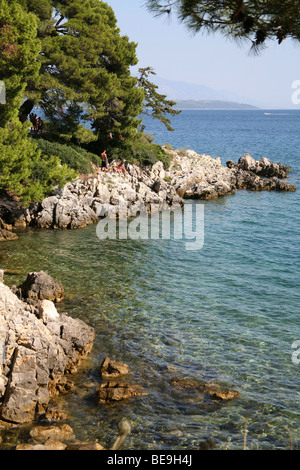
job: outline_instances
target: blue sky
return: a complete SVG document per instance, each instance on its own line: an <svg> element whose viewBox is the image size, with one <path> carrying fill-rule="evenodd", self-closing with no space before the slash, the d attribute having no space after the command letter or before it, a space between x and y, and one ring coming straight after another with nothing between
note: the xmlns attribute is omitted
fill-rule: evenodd
<svg viewBox="0 0 300 470"><path fill-rule="evenodd" d="M152 66L159 77L207 86L219 90L226 90L237 93L249 102L260 102L270 107L289 108L300 108L292 102L292 83L300 78L299 58L300 54L300 44L290 40L283 42L280 46L273 42L268 42L268 47L257 56L250 55L248 43L241 47L234 42L218 35L193 35L179 22L174 14L170 20L163 17L155 18L144 8L145 0L108 0L107 2L113 9L118 20L118 25L123 35L128 35L131 40L138 43L137 54L139 61L139 67Z"/></svg>

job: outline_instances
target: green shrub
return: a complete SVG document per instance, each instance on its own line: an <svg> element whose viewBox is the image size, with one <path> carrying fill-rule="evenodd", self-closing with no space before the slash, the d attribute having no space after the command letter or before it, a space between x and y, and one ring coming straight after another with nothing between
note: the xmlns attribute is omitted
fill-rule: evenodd
<svg viewBox="0 0 300 470"><path fill-rule="evenodd" d="M164 148L168 150L174 150L174 149L170 143L167 143L163 145Z"/></svg>
<svg viewBox="0 0 300 470"><path fill-rule="evenodd" d="M154 165L156 162L161 161L166 169L169 167L171 161L171 157L165 152L161 146L156 144L152 143L153 138L150 134L146 134L139 132L136 137L133 143L125 145L122 147L111 149L110 154L111 159L115 159L116 160L121 159L125 160L130 163L145 167Z"/></svg>
<svg viewBox="0 0 300 470"><path fill-rule="evenodd" d="M35 140L43 156L54 155L58 156L62 163L75 170L81 173L85 174L93 172L93 169L91 163L92 162L98 165L100 164L100 157L96 155L89 152L81 147L72 144L68 145L42 138L36 138Z"/></svg>
<svg viewBox="0 0 300 470"><path fill-rule="evenodd" d="M49 195L55 185L62 186L76 177L76 171L69 169L66 165L62 165L58 157L49 156L43 156L35 143L28 136L28 129L17 120L10 123L4 127L0 127L0 188L18 196L26 204L32 201L39 201Z"/></svg>
<svg viewBox="0 0 300 470"><path fill-rule="evenodd" d="M187 156L186 152L188 149L189 148L185 147L184 148L177 150L178 155L182 157L183 157Z"/></svg>

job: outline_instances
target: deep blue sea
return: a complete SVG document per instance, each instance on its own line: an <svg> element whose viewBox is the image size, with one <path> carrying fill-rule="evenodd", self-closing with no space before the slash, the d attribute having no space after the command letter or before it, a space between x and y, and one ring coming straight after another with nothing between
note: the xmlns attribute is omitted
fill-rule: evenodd
<svg viewBox="0 0 300 470"><path fill-rule="evenodd" d="M214 201L203 201L205 217L205 237L203 249L196 251L187 251L182 240L115 241L111 240L99 241L94 225L78 231L31 231L21 235L18 241L1 244L2 265L22 269L22 276L6 279L10 284L22 281L28 272L43 269L63 283L67 299L59 308L95 326L96 340L91 355L76 378L77 389L61 399L69 414L69 421L79 440L97 440L106 446L110 446L116 433L116 426L121 417L127 417L132 425L132 433L123 446L127 449L197 449L200 441L208 437L214 437L218 449L242 449L247 415L247 449L289 449L291 432L295 448L299 446L300 424L299 402L300 394L300 365L292 361L292 344L300 338L299 200L300 196L300 111L258 111L186 111L172 120L175 131L170 132L150 118L146 118L146 130L154 134L158 144L170 143L176 149L186 148L221 158L223 163L230 159L236 161L247 152L257 160L264 156L292 167L289 180L299 188L295 193L241 191ZM142 386L148 392L147 396L108 406L98 405L95 398L95 390L100 382L99 366L106 354L129 365L132 372L129 380ZM214 401L194 388L179 389L171 385L175 379L192 379L196 384L215 383L240 392L240 398L225 402Z"/></svg>

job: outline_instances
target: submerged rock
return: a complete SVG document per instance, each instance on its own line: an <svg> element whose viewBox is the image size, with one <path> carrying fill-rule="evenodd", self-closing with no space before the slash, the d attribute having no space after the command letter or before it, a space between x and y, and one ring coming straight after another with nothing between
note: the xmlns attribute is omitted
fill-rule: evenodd
<svg viewBox="0 0 300 470"><path fill-rule="evenodd" d="M96 392L97 392L98 399L100 403L115 401L120 401L129 398L148 395L148 393L144 391L142 387L138 385L131 384L124 382L115 382L109 381L100 385Z"/></svg>
<svg viewBox="0 0 300 470"><path fill-rule="evenodd" d="M5 229L0 229L0 241L5 241L14 240L18 239L18 238L17 234L9 231Z"/></svg>
<svg viewBox="0 0 300 470"><path fill-rule="evenodd" d="M189 378L179 377L172 380L170 384L180 390L188 390L193 392L197 394L201 393L209 395L211 399L216 400L223 400L225 401L235 399L240 397L240 393L235 390L231 390L222 387L218 384L211 383L207 384L199 383L199 381Z"/></svg>
<svg viewBox="0 0 300 470"><path fill-rule="evenodd" d="M30 431L30 435L35 441L44 443L50 439L54 441L69 441L75 439L74 431L68 424L64 424L60 426L36 426Z"/></svg>
<svg viewBox="0 0 300 470"><path fill-rule="evenodd" d="M105 448L98 443L94 443L82 442L78 441L67 445L66 450L77 451L95 451L106 450Z"/></svg>
<svg viewBox="0 0 300 470"><path fill-rule="evenodd" d="M129 373L129 370L128 365L123 363L112 360L107 356L106 356L102 363L100 367L101 376L105 378L109 378L118 377L121 375L125 375Z"/></svg>
<svg viewBox="0 0 300 470"><path fill-rule="evenodd" d="M212 399L219 400L223 400L225 401L235 399L240 397L240 393L238 391L234 390L225 389L221 388L218 384L206 384L205 387L204 391L209 394Z"/></svg>
<svg viewBox="0 0 300 470"><path fill-rule="evenodd" d="M48 406L47 410L45 414L41 415L39 421L44 423L44 422L49 424L56 423L58 422L67 420L68 416L66 412L59 406Z"/></svg>
<svg viewBox="0 0 300 470"><path fill-rule="evenodd" d="M216 448L216 443L214 439L209 437L201 441L199 445L199 450L212 450Z"/></svg>

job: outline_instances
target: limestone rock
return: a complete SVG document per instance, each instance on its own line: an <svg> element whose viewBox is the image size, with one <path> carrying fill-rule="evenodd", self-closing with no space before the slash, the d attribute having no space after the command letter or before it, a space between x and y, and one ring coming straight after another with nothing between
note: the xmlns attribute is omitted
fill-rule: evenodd
<svg viewBox="0 0 300 470"><path fill-rule="evenodd" d="M67 424L64 424L60 426L37 426L33 428L30 432L30 436L37 442L45 443L50 439L57 441L69 441L74 439L75 437L73 429Z"/></svg>
<svg viewBox="0 0 300 470"><path fill-rule="evenodd" d="M108 185L102 184L104 183L99 183L96 188L95 195L94 193L94 198L98 198L96 199L102 204L106 204L110 202L111 194L107 186Z"/></svg>
<svg viewBox="0 0 300 470"><path fill-rule="evenodd" d="M245 153L244 157L241 157L238 162L237 168L244 170L250 171L260 176L268 178L276 177L279 178L288 178L288 173L292 170L287 166L280 163L275 163L271 162L268 158L262 156L261 160L257 161L251 157L248 153Z"/></svg>
<svg viewBox="0 0 300 470"><path fill-rule="evenodd" d="M118 377L121 375L125 375L129 373L129 369L127 365L123 363L112 360L107 356L106 356L102 363L100 367L101 376L105 378L109 378Z"/></svg>
<svg viewBox="0 0 300 470"><path fill-rule="evenodd" d="M53 302L49 300L44 300L40 302L39 311L39 315L43 322L47 324L48 321L51 321L56 319L59 318L59 314Z"/></svg>
<svg viewBox="0 0 300 470"><path fill-rule="evenodd" d="M225 401L235 399L240 397L240 393L238 391L234 390L225 389L221 388L218 384L207 384L204 391L208 393L212 399L219 400L223 400Z"/></svg>
<svg viewBox="0 0 300 470"><path fill-rule="evenodd" d="M5 241L14 240L18 239L18 238L17 234L9 231L5 229L0 229L0 241Z"/></svg>
<svg viewBox="0 0 300 470"><path fill-rule="evenodd" d="M62 301L64 297L64 290L63 286L56 281L49 275L43 271L38 272L32 272L28 274L27 278L23 284L18 287L21 289L23 299L30 299L35 301L42 300L48 300L58 302Z"/></svg>
<svg viewBox="0 0 300 470"><path fill-rule="evenodd" d="M117 209L120 205L124 208L131 207L141 204L145 205L149 212L150 205L169 206L176 204L184 205L184 199L201 199L205 200L214 199L233 193L238 189L244 189L256 191L296 191L295 185L280 180L287 178L290 168L282 163L274 163L264 156L258 161L246 153L236 163L230 159L224 167L219 156L216 158L190 150L171 150L164 148L171 158L170 168L166 172L162 162L156 162L152 167L140 168L131 164L126 164L127 174L105 173L100 171L95 167L95 173L91 175L83 175L79 178L54 191L52 195L44 199L40 204L34 203L27 209L21 208L20 203L7 198L0 201L0 217L2 217L2 227L0 219L0 240L16 239L16 235L11 231L12 227L21 228L31 225L43 228L74 229L85 227L103 217L116 217L126 211Z"/></svg>
<svg viewBox="0 0 300 470"><path fill-rule="evenodd" d="M115 401L120 401L128 398L147 395L147 392L144 392L143 388L138 385L130 384L123 382L117 382L109 381L102 384L97 390L97 394L99 402L100 403Z"/></svg>
<svg viewBox="0 0 300 470"><path fill-rule="evenodd" d="M0 369L0 419L15 423L25 423L33 421L37 415L42 415L46 413L51 396L60 392L70 390L72 383L65 374L75 372L82 358L86 356L91 350L95 335L94 330L79 319L74 319L65 314L47 318L47 324L41 321L27 304L22 301L4 284L0 282L0 339L4 345L4 357Z"/></svg>

